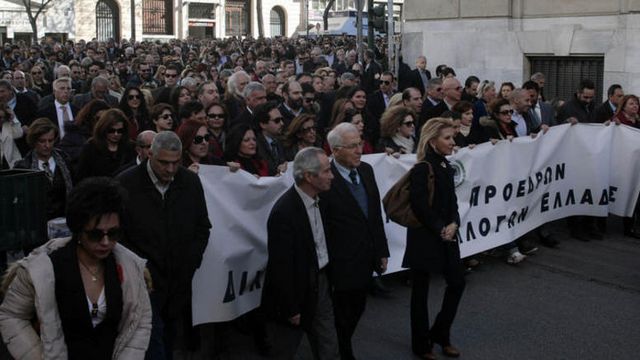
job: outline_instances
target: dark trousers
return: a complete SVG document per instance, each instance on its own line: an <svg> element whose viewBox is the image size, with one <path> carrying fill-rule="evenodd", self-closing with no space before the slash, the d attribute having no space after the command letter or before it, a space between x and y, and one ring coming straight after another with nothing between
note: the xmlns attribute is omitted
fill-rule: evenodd
<svg viewBox="0 0 640 360"><path fill-rule="evenodd" d="M429 329L428 296L429 291L430 275L428 272L411 269L412 283L411 305L410 309L412 340L412 348L413 352L420 355L429 351L431 347L431 343L435 342L446 345L450 343L449 337L450 333L450 329L456 314L459 303L465 287L464 270L462 266L456 265L443 273L447 285L441 309L437 316L433 326Z"/></svg>
<svg viewBox="0 0 640 360"><path fill-rule="evenodd" d="M366 307L366 302L367 290L366 287L362 289L352 290L333 291L333 302L336 330L340 354L342 360L350 360L355 359L353 352L351 340L360 319Z"/></svg>

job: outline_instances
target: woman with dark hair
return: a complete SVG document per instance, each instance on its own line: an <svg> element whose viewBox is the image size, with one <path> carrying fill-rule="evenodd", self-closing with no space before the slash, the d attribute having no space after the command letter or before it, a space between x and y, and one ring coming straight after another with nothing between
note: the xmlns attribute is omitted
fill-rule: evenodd
<svg viewBox="0 0 640 360"><path fill-rule="evenodd" d="M474 114L474 106L472 103L462 100L464 101L460 101L453 106L451 110L456 113L461 114L458 120L453 119L456 126L456 130L454 139L458 148L465 147L470 144L469 139L469 135L471 131Z"/></svg>
<svg viewBox="0 0 640 360"><path fill-rule="evenodd" d="M134 86L128 86L125 90L119 104L119 109L122 110L129 121L129 136L131 140L135 140L139 132L152 129L153 128L149 122L149 111L143 94L139 88Z"/></svg>
<svg viewBox="0 0 640 360"><path fill-rule="evenodd" d="M267 160L259 158L257 151L257 139L254 131L249 124L240 123L231 128L226 139L226 146L224 154L225 161L239 164L240 168L258 177L269 175L269 169Z"/></svg>
<svg viewBox="0 0 640 360"><path fill-rule="evenodd" d="M206 125L197 120L189 119L180 125L176 132L180 139L182 144L182 165L192 171L198 173L200 163L201 164L211 164L207 156L210 136ZM215 165L225 165L222 161L215 163Z"/></svg>
<svg viewBox="0 0 640 360"><path fill-rule="evenodd" d="M354 86L346 94L347 98L353 103L356 110L361 114L364 127L365 138L370 141L370 145L377 142L380 135L380 123L376 118L375 121L373 117L369 112L367 106L367 95L364 89L358 86ZM373 148L371 148L371 152L373 152Z"/></svg>
<svg viewBox="0 0 640 360"><path fill-rule="evenodd" d="M66 158L66 154L54 148L59 132L58 128L47 118L38 118L30 126L27 132L27 142L32 150L27 153L24 159L17 162L15 166L17 168L40 170L44 171L49 181L46 188L47 200L47 219L52 219L64 216L67 195L69 194L73 186L71 171Z"/></svg>
<svg viewBox="0 0 640 360"><path fill-rule="evenodd" d="M309 147L316 146L317 140L318 140L316 132L316 116L309 114L300 114L299 116L295 117L287 129L285 135L284 143L285 149L285 159L288 161L292 161L297 153L304 148Z"/></svg>
<svg viewBox="0 0 640 360"><path fill-rule="evenodd" d="M69 164L75 169L83 147L92 135L94 127L102 113L110 108L108 104L101 100L92 100L83 107L72 123L65 124L65 134L58 145L60 149L68 155Z"/></svg>
<svg viewBox="0 0 640 360"><path fill-rule="evenodd" d="M224 105L218 102L212 102L205 110L207 121L207 126L209 134L210 134L208 156L211 159L221 159L224 157L224 153L226 136L226 129L228 121L226 109Z"/></svg>
<svg viewBox="0 0 640 360"><path fill-rule="evenodd" d="M85 144L80 155L77 172L77 179L81 180L87 177L98 176L114 176L116 171L121 168L126 164L133 160L135 153L132 143L127 135L129 122L123 112L118 109L109 109L103 113L95 126L92 138Z"/></svg>
<svg viewBox="0 0 640 360"><path fill-rule="evenodd" d="M172 131L174 124L174 119L173 109L171 105L164 103L160 103L155 105L151 108L150 115L151 122L154 124L152 130L158 133L164 131Z"/></svg>
<svg viewBox="0 0 640 360"><path fill-rule="evenodd" d="M0 307L0 330L14 359L143 359L150 339L152 314L145 278L145 261L118 243L122 233L121 229L124 211L123 202L123 189L114 181L103 177L88 179L72 190L67 201L66 221L73 236L51 240L11 266L3 282L4 299Z"/></svg>
<svg viewBox="0 0 640 360"><path fill-rule="evenodd" d="M374 153L374 148L365 132L365 126L364 119L361 113L356 109L348 109L343 113L339 114L336 120L340 123L347 122L353 124L358 130L363 141L362 154L369 154Z"/></svg>
<svg viewBox="0 0 640 360"><path fill-rule="evenodd" d="M417 162L410 172L410 206L420 223L420 227L411 227L407 229L407 243L402 266L410 269L412 288L410 308L411 322L411 339L413 353L423 359L431 360L436 359L433 349L433 344L441 345L445 357L457 357L461 354L450 342L450 330L457 312L458 306L465 287L464 269L460 256L458 237L458 229L460 221L453 177L454 171L446 157L452 153L454 146L452 121L445 118L435 118L426 122L422 129L417 150ZM429 308L428 304L430 276L434 273L443 274L447 285L441 308L432 326L429 327Z"/></svg>
<svg viewBox="0 0 640 360"><path fill-rule="evenodd" d="M503 82L500 87L500 89L497 95L497 98L504 99L508 99L509 96L511 92L515 89L515 85L513 83L509 82Z"/></svg>
<svg viewBox="0 0 640 360"><path fill-rule="evenodd" d="M416 114L411 108L403 106L395 106L389 108L382 114L381 123L381 137L378 143L378 151L385 152L388 154L397 156L401 154L406 154L415 153L416 149L415 132Z"/></svg>
<svg viewBox="0 0 640 360"><path fill-rule="evenodd" d="M192 99L191 93L187 87L181 86L175 86L171 92L170 97L170 104L173 108L174 113L178 113L181 106L193 100Z"/></svg>
<svg viewBox="0 0 640 360"><path fill-rule="evenodd" d="M514 126L516 126L512 119L513 110L508 100L504 99L497 99L489 105L491 115L480 118L479 123L479 127L472 129L468 137L468 141L471 143L478 144L490 141L494 142L498 140L514 138L518 136Z"/></svg>

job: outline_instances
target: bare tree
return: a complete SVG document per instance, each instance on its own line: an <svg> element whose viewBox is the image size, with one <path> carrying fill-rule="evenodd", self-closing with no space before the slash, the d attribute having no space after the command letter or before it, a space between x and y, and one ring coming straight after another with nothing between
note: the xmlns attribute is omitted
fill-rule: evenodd
<svg viewBox="0 0 640 360"><path fill-rule="evenodd" d="M263 19L262 4L262 0L256 0L256 7L258 26L258 37L263 39L264 35L264 26Z"/></svg>
<svg viewBox="0 0 640 360"><path fill-rule="evenodd" d="M323 13L323 26L325 31L329 30L328 29L328 19L329 13L335 2L335 0L329 0L325 9Z"/></svg>
<svg viewBox="0 0 640 360"><path fill-rule="evenodd" d="M22 3L27 13L30 23L32 30L32 43L36 44L38 39L37 28L37 20L40 15L53 0L43 0L37 1L25 0L21 0Z"/></svg>

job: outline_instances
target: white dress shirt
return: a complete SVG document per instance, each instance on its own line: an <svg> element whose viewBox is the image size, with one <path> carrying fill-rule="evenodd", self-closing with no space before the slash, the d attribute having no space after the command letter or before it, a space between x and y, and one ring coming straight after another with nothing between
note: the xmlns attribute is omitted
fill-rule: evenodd
<svg viewBox="0 0 640 360"><path fill-rule="evenodd" d="M60 135L60 139L62 139L63 138L65 133L64 129L64 125L65 125L63 120L64 118L63 112L62 108L66 108L67 114L70 122L74 120L73 116L69 102L65 103L67 104L62 104L55 100L54 103L56 109L57 119Z"/></svg>
<svg viewBox="0 0 640 360"><path fill-rule="evenodd" d="M314 240L318 263L318 269L322 269L327 265L329 260L325 236L322 219L318 205L319 200L317 196L316 199L312 198L298 187L297 185L293 185L296 191L302 200L306 210Z"/></svg>

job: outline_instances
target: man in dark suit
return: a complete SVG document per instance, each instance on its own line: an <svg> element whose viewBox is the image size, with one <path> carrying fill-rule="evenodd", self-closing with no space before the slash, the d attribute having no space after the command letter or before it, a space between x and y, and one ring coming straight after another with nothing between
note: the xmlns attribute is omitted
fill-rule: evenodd
<svg viewBox="0 0 640 360"><path fill-rule="evenodd" d="M34 91L30 89L26 88L26 80L24 72L20 71L21 70L17 70L13 72L13 78L12 83L17 94L23 94L29 97L33 102L37 104L40 100L39 94Z"/></svg>
<svg viewBox="0 0 640 360"><path fill-rule="evenodd" d="M595 85L593 81L589 79L583 79L580 83L577 91L574 96L563 104L558 111L557 119L559 123L564 123L568 122L573 123L588 123L592 121L592 114L594 110Z"/></svg>
<svg viewBox="0 0 640 360"><path fill-rule="evenodd" d="M38 110L38 117L44 117L49 119L59 129L60 139L64 137L65 133L65 127L71 124L74 120L78 112L78 108L70 103L72 87L70 78L61 78L54 81L53 86L53 101L43 104Z"/></svg>
<svg viewBox="0 0 640 360"><path fill-rule="evenodd" d="M265 285L262 298L262 307L274 322L268 324L275 355L284 359L293 358L303 335L306 331L315 359L339 359L339 353L327 272L329 260L321 212L324 204L319 201L318 193L329 190L333 177L329 160L322 149L312 147L301 150L296 156L293 163L293 172L296 184L278 199L272 210L267 223L268 233L268 261L265 277Z"/></svg>
<svg viewBox="0 0 640 360"><path fill-rule="evenodd" d="M385 273L389 252L381 214L380 198L372 167L360 161L362 150L362 141L356 127L349 123L341 123L328 134L328 141L333 154L332 169L334 177L330 190L320 194L321 202L325 202L326 207L323 216L330 261L330 277L333 287L334 312L341 359L354 359L351 340L359 320L365 309L367 290L373 272Z"/></svg>
<svg viewBox="0 0 640 360"><path fill-rule="evenodd" d="M429 119L441 116L446 111L450 111L455 104L461 100L462 91L463 89L459 81L455 78L445 78L442 84L443 101L432 107L425 107L423 103L421 115L416 128L416 134L419 135L422 127Z"/></svg>
<svg viewBox="0 0 640 360"><path fill-rule="evenodd" d="M428 80L432 78L431 77L430 71L426 69L427 65L427 60L425 56L419 56L416 61L416 68L411 73L411 82L410 86L414 87L420 91L423 97L427 89Z"/></svg>
<svg viewBox="0 0 640 360"><path fill-rule="evenodd" d="M624 92L622 88L619 84L612 84L607 91L608 99L601 104L596 107L593 113L593 117L592 122L601 123L612 119L616 110L624 96Z"/></svg>
<svg viewBox="0 0 640 360"><path fill-rule="evenodd" d="M190 327L191 301L191 281L194 273L199 266L209 238L210 224L201 181L196 174L180 166L182 155L182 145L177 135L169 130L158 134L153 141L149 159L119 175L118 180L128 192L124 222L126 223L123 244L140 256L146 259L153 284L153 290L150 295L153 314L151 339L146 355L153 359L166 359L165 354L171 354L173 344L163 342L163 335L169 336L179 345L194 335L185 333Z"/></svg>
<svg viewBox="0 0 640 360"><path fill-rule="evenodd" d="M284 119L284 124L285 128L289 126L293 119L301 113L302 113L303 109L302 89L300 84L296 81L291 81L284 84L282 88L282 92L284 99L282 103L278 108L281 114Z"/></svg>
<svg viewBox="0 0 640 360"><path fill-rule="evenodd" d="M382 67L375 61L375 52L372 50L367 50L364 55L364 68L362 80L362 86L365 91L369 94L375 91L379 86L379 82L381 75L383 71Z"/></svg>
<svg viewBox="0 0 640 360"><path fill-rule="evenodd" d="M174 64L169 64L166 68L164 78L165 81L164 85L153 90L152 91L152 95L156 104L161 103L170 103L170 95L172 90L180 80L180 75L178 67Z"/></svg>
<svg viewBox="0 0 640 360"><path fill-rule="evenodd" d="M264 86L258 82L250 82L245 87L243 91L243 96L245 100L245 107L233 121L231 126L240 123L244 123L254 127L254 116L256 109L258 106L267 102L266 97L266 92Z"/></svg>
<svg viewBox="0 0 640 360"><path fill-rule="evenodd" d="M387 108L390 100L393 95L394 81L394 75L390 72L384 72L380 78L380 82L379 89L372 93L367 100L367 105L369 112L373 117L374 120L380 121L382 115Z"/></svg>
<svg viewBox="0 0 640 360"><path fill-rule="evenodd" d="M280 140L282 134L283 124L283 118L278 108L277 102L269 102L258 106L257 107L254 114L254 121L257 134L256 136L258 157L262 159L267 159L269 171L269 176L274 176L286 171L287 163L285 157L285 153L284 148Z"/></svg>
<svg viewBox="0 0 640 360"><path fill-rule="evenodd" d="M75 95L72 101L77 108L81 109L88 103L92 100L96 99L105 101L109 106L113 107L118 105L118 101L116 97L113 96L108 93L109 80L101 76L96 76L91 82L91 88L89 92L82 94Z"/></svg>
<svg viewBox="0 0 640 360"><path fill-rule="evenodd" d="M528 81L523 84L522 88L526 90L528 93L531 106L528 113L532 123L538 127L548 127L556 125L555 111L551 105L541 100L539 96L539 85L533 81Z"/></svg>
<svg viewBox="0 0 640 360"><path fill-rule="evenodd" d="M442 85L442 80L438 78L431 78L428 82L426 95L423 102L422 107L422 111L426 111L431 108L436 106L443 101L444 95Z"/></svg>

